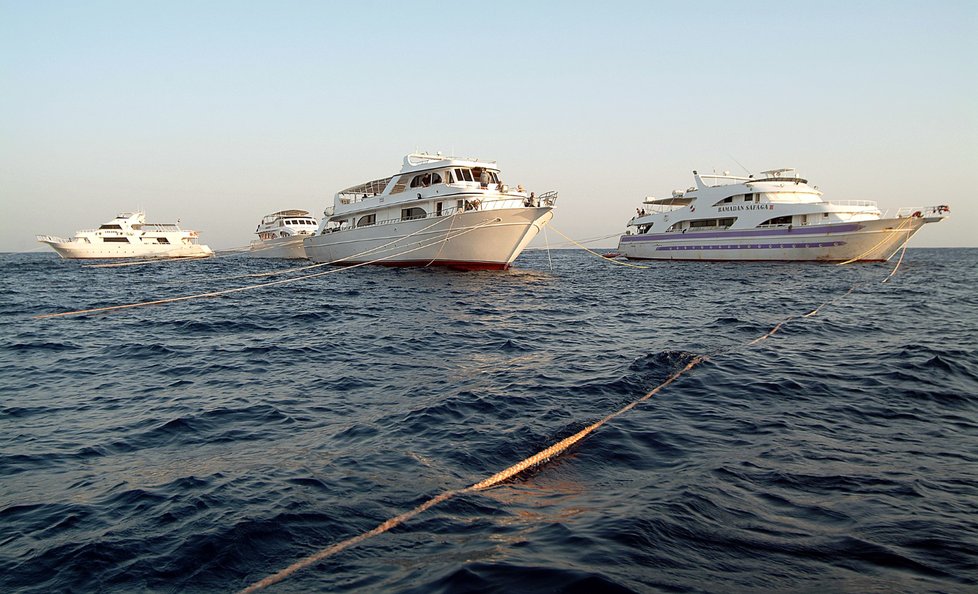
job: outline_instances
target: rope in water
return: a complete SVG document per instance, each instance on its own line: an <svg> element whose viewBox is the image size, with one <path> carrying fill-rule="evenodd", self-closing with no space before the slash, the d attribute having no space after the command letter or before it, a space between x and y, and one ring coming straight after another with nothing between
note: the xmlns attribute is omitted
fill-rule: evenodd
<svg viewBox="0 0 978 594"><path fill-rule="evenodd" d="M382 534L433 507L456 496L488 489L509 479L562 453L606 423L630 410L642 402L649 399L697 365L709 359L705 356L697 356L685 366L643 396L574 434L527 458L481 481L462 489L446 491L424 502L413 509L385 521L371 530L352 537L312 554L273 574L241 590L240 594L252 593L284 580L291 575L320 561L375 536Z"/></svg>
<svg viewBox="0 0 978 594"><path fill-rule="evenodd" d="M247 586L239 594L250 594L282 581L297 572L370 538L384 533L410 520L431 508L456 496L480 491L493 487L531 468L544 463L561 454L605 424L648 400L700 364L711 360L710 356L698 355L644 395L574 434L481 481L464 488L446 491L429 499L416 507L383 522L371 530L341 541L304 558L277 572ZM775 335L789 322L800 316L789 316L779 322L764 334L744 344L743 347L751 347ZM803 319L816 315L820 309L849 295L861 284L852 285L845 293L819 305L799 318ZM882 282L889 281L899 264L894 269ZM726 353L736 349L731 348L721 352Z"/></svg>
<svg viewBox="0 0 978 594"><path fill-rule="evenodd" d="M112 268L161 263L205 259L212 257L210 256L186 256L182 257L168 256L164 256L158 258L121 262L94 264L86 264L81 266L81 268Z"/></svg>
<svg viewBox="0 0 978 594"><path fill-rule="evenodd" d="M197 299L214 297L261 288L291 283L345 271L363 266L374 264L427 248L443 240L441 237L427 243L423 243L413 248L369 261L350 265L337 269L285 279L215 291L156 300L56 313L35 315L32 319L42 319L63 317L86 314L107 312L140 307L186 301ZM448 238L453 239L483 227L501 221L497 218L487 220L479 224L460 231Z"/></svg>

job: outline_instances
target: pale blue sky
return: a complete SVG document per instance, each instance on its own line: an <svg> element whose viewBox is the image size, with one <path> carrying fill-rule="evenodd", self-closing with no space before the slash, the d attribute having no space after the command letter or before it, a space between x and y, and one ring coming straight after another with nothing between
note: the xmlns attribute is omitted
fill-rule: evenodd
<svg viewBox="0 0 978 594"><path fill-rule="evenodd" d="M876 199L882 208L949 203L952 219L923 229L911 246L978 246L975 177L978 172L978 2L475 2L129 2L0 1L0 251L33 250L37 233L65 235L106 221L119 211L143 208L153 222L179 220L214 248L244 246L264 213L298 207L320 214L338 189L397 172L404 154L418 149L495 159L506 181L537 191L560 190L555 228L578 239L619 233L642 199L692 185L691 170L760 170L791 165L826 193L827 200Z"/></svg>

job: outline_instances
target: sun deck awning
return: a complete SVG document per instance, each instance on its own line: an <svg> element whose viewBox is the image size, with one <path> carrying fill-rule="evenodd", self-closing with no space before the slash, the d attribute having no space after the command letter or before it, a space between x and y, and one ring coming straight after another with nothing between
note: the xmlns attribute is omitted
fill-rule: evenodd
<svg viewBox="0 0 978 594"><path fill-rule="evenodd" d="M293 209L275 212L267 216L270 217L284 216L289 217L305 217L309 216L309 212L305 210Z"/></svg>
<svg viewBox="0 0 978 594"><path fill-rule="evenodd" d="M336 194L341 195L346 195L350 194L359 196L364 195L368 195L369 196L382 193L392 178L393 176L386 178L370 181L342 190Z"/></svg>
<svg viewBox="0 0 978 594"><path fill-rule="evenodd" d="M642 204L651 205L674 206L684 206L690 204L696 197L683 196L675 197L671 197L658 199L651 197L646 197Z"/></svg>

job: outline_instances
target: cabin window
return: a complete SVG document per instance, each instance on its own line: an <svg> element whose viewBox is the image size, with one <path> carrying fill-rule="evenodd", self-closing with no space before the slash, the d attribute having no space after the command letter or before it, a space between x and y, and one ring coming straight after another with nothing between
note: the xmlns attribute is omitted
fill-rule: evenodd
<svg viewBox="0 0 978 594"><path fill-rule="evenodd" d="M120 225L114 224L104 224L99 227L99 229L111 229L120 230L122 229Z"/></svg>
<svg viewBox="0 0 978 594"><path fill-rule="evenodd" d="M409 186L413 188L422 187L428 187L435 184L442 184L442 178L440 174L436 172L429 172L417 175L412 180Z"/></svg>
<svg viewBox="0 0 978 594"><path fill-rule="evenodd" d="M167 238L163 237L158 237L157 239L157 243L160 244L164 244L168 245L170 243Z"/></svg>
<svg viewBox="0 0 978 594"><path fill-rule="evenodd" d="M445 183L447 184L451 184L455 181L451 170L447 170L445 173Z"/></svg>
<svg viewBox="0 0 978 594"><path fill-rule="evenodd" d="M129 243L129 239L126 237L107 237L103 238L103 242L122 243Z"/></svg>
<svg viewBox="0 0 978 594"><path fill-rule="evenodd" d="M427 215L426 211L422 208L418 207L413 207L411 208L401 209L401 220L408 220L421 219L426 217Z"/></svg>
<svg viewBox="0 0 978 594"><path fill-rule="evenodd" d="M754 199L754 194L745 194L744 197L744 201L747 202L752 202Z"/></svg>
<svg viewBox="0 0 978 594"><path fill-rule="evenodd" d="M768 225L790 225L792 222L792 216L784 216L772 218L768 220L761 223L761 226Z"/></svg>
<svg viewBox="0 0 978 594"><path fill-rule="evenodd" d="M705 228L728 227L732 226L736 219L734 218L723 218L719 219L702 219L689 221L689 228Z"/></svg>
<svg viewBox="0 0 978 594"><path fill-rule="evenodd" d="M360 227L367 226L375 224L376 218L376 214L371 214L361 217L355 226Z"/></svg>
<svg viewBox="0 0 978 594"><path fill-rule="evenodd" d="M459 179L470 182L474 181L473 179L471 170L467 169L455 169L456 173Z"/></svg>
<svg viewBox="0 0 978 594"><path fill-rule="evenodd" d="M437 202L436 205L436 216L442 216L443 207L443 203L441 202Z"/></svg>

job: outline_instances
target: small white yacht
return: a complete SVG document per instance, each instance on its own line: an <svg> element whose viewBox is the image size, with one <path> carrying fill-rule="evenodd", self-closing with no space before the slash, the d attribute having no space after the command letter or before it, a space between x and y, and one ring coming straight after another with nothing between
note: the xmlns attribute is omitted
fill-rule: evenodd
<svg viewBox="0 0 978 594"><path fill-rule="evenodd" d="M728 173L707 175L693 172L696 186L672 192L672 197L660 199L649 197L628 224L626 234L620 237L618 253L631 259L749 261L886 261L925 224L943 220L950 213L947 205L903 208L892 215L880 211L875 201L823 201L821 192L796 174L792 168L762 171L759 176L733 176Z"/></svg>
<svg viewBox="0 0 978 594"><path fill-rule="evenodd" d="M77 231L74 237L70 239L38 234L37 240L51 246L62 258L71 259L204 257L212 255L213 251L208 246L198 244L199 232L181 229L178 224L145 222L145 212L123 212L97 229Z"/></svg>
<svg viewBox="0 0 978 594"><path fill-rule="evenodd" d="M250 244L249 256L259 258L294 259L305 259L306 255L303 246L303 240L315 233L318 227L318 222L308 211L292 209L277 212L264 216L255 232L259 237Z"/></svg>
<svg viewBox="0 0 978 594"><path fill-rule="evenodd" d="M401 171L396 175L367 182L342 190L336 194L333 206L326 209L318 233L304 241L306 256L313 261L347 265L366 262L394 266L442 266L465 270L506 269L552 217L558 193L550 192L537 196L519 186L515 188L502 182L497 164L473 158L450 157L439 154L416 153L405 156Z"/></svg>

